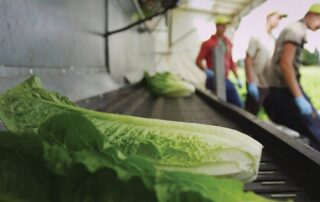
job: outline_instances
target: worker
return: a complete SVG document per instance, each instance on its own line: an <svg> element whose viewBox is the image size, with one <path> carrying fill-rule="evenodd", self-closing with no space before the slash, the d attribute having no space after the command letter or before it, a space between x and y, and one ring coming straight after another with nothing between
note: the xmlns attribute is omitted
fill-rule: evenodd
<svg viewBox="0 0 320 202"><path fill-rule="evenodd" d="M267 15L265 28L260 32L256 34L250 38L248 47L246 53L245 61L245 66L247 93L245 104L245 109L256 116L263 105L266 111L269 107L267 101L265 101L269 92L269 86L267 82L266 75L267 71L270 66L271 61L274 51L276 39L272 34L272 30L277 27L281 19L287 17L287 14L282 14L276 11L273 11Z"/></svg>
<svg viewBox="0 0 320 202"><path fill-rule="evenodd" d="M214 69L215 69L214 65L214 61L212 60L213 54L212 52L214 48L218 46L222 47L224 54L225 75L226 95L226 100L230 103L243 108L243 104L232 82L228 78L229 71L231 70L237 79L239 87L243 86L238 76L236 65L233 61L232 56L232 44L230 40L225 36L225 32L227 25L231 23L231 19L226 16L217 16L215 19L216 29L216 33L207 40L202 43L200 51L196 59L196 65L202 70L203 70L206 75L206 88L210 90L215 91L214 80L215 74Z"/></svg>
<svg viewBox="0 0 320 202"><path fill-rule="evenodd" d="M269 94L272 106L271 111L267 112L273 122L286 126L297 131L302 135L308 136L311 142L311 145L319 149L320 147L320 118L307 95L301 86L300 79L301 76L299 66L300 66L299 59L300 54L306 41L306 33L308 29L314 31L318 30L320 27L320 2L312 5L302 19L289 25L281 32L277 41L268 80L270 87L270 94Z"/></svg>

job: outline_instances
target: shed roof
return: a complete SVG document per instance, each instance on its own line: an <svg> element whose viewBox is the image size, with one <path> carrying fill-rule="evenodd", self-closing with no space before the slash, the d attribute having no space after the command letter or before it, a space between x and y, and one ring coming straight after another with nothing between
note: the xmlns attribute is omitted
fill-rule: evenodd
<svg viewBox="0 0 320 202"><path fill-rule="evenodd" d="M248 13L253 9L264 2L266 0L181 0L179 6L180 8L190 10L202 12L210 13L215 16L218 15L223 15L228 16L234 20L235 21L236 21Z"/></svg>

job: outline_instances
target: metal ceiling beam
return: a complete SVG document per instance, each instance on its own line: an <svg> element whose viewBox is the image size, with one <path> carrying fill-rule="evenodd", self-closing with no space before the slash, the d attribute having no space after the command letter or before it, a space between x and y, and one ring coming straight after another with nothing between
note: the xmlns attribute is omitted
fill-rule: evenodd
<svg viewBox="0 0 320 202"><path fill-rule="evenodd" d="M197 12L211 14L212 16L213 12L210 10L206 10L197 8L187 7L179 7L176 9L182 11Z"/></svg>
<svg viewBox="0 0 320 202"><path fill-rule="evenodd" d="M169 49L172 47L173 43L172 37L173 23L173 13L174 12L171 11L167 12L167 13L166 17L168 25L168 43Z"/></svg>
<svg viewBox="0 0 320 202"><path fill-rule="evenodd" d="M215 16L216 15L225 15L229 16L234 19L232 20L234 21L233 25L236 27L239 25L241 18L247 14L256 7L266 1L267 0L216 0L212 10L208 10L196 8L189 7L186 5L187 1L185 0L182 2L185 4L180 4L179 10L194 12L198 12L205 13ZM233 4L236 8L231 8Z"/></svg>
<svg viewBox="0 0 320 202"><path fill-rule="evenodd" d="M215 3L223 3L232 4L243 5L247 5L248 1L241 1L227 0L216 0Z"/></svg>
<svg viewBox="0 0 320 202"><path fill-rule="evenodd" d="M244 8L240 11L239 12L238 16L242 17L243 16L247 14L252 10L258 6L266 1L267 0L252 0L250 4L249 4Z"/></svg>

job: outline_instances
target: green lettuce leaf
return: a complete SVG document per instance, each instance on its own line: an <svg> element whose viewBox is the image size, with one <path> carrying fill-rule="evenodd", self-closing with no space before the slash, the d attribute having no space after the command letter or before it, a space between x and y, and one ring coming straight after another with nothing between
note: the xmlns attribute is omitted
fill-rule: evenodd
<svg viewBox="0 0 320 202"><path fill-rule="evenodd" d="M43 123L40 127L38 136L22 134L18 135L10 133L0 133L0 166L0 193L7 193L25 201L49 201L76 202L115 201L119 202L136 201L183 202L187 201L208 202L246 202L250 201L263 202L271 202L271 200L265 199L250 192L243 192L243 184L237 180L229 179L216 179L205 175L182 172L158 170L152 161L138 155L125 155L114 147L102 148L99 141L103 135L90 120L81 114L68 112L53 116Z"/></svg>
<svg viewBox="0 0 320 202"><path fill-rule="evenodd" d="M195 91L195 87L191 84L183 80L178 76L174 74L169 72L163 72L154 74L156 75L151 76L146 72L144 73L144 77L146 84L147 88L153 95L169 97L184 97L192 95Z"/></svg>
<svg viewBox="0 0 320 202"><path fill-rule="evenodd" d="M226 176L235 178L245 181L252 181L257 175L262 149L262 145L258 142L246 135L230 129L214 126L150 119L98 112L81 108L74 104L65 97L58 94L46 91L37 76L33 76L16 87L11 89L0 95L0 118L5 124L10 131L20 134L26 133L35 134L39 134L40 125L55 115L67 112L71 112L80 114L89 119L95 127L102 135L99 140L87 139L79 142L72 146L86 145L88 141L97 143L90 149L95 150L108 147L113 146L120 150L124 155L135 154L154 161L157 167L162 170L181 171L205 174L222 177ZM77 125L73 130L87 130Z"/></svg>
<svg viewBox="0 0 320 202"><path fill-rule="evenodd" d="M33 135L20 135L20 136L6 132L1 132L0 135L0 198L5 201L23 201L27 202L40 201L44 202L56 200L57 199L52 191L56 187L56 183L51 172L47 170L42 157L42 145L41 140Z"/></svg>

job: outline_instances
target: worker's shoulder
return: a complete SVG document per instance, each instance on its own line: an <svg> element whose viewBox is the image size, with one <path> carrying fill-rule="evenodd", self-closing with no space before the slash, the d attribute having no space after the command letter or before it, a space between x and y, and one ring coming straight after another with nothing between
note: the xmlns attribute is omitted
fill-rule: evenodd
<svg viewBox="0 0 320 202"><path fill-rule="evenodd" d="M204 46L212 46L216 44L217 43L217 39L214 37L210 37L210 38L206 40L201 44Z"/></svg>
<svg viewBox="0 0 320 202"><path fill-rule="evenodd" d="M249 38L249 43L260 44L271 43L269 42L275 41L275 37L271 34L265 31L258 31L260 32L256 32L255 35L251 35L250 40Z"/></svg>
<svg viewBox="0 0 320 202"><path fill-rule="evenodd" d="M302 22L304 21L298 21L294 22L288 25L284 30L284 32L293 32L299 34L299 33L302 34L306 33L307 29L307 28L305 24L305 23Z"/></svg>

